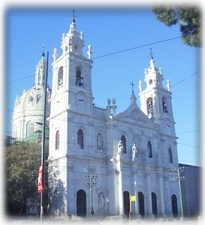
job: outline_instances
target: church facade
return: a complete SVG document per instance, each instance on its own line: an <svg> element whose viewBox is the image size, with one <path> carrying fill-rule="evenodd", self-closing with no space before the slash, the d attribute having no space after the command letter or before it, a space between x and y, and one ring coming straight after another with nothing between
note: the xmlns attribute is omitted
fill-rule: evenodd
<svg viewBox="0 0 205 225"><path fill-rule="evenodd" d="M127 215L131 212L136 218L173 217L181 217L181 211L179 184L176 180L177 172L172 168L178 168L177 139L175 132L175 123L172 110L171 91L170 82L163 88L163 76L160 68L156 67L153 56L151 56L148 68L144 72L144 80L147 88L143 89L139 80L139 92L140 106L137 106L135 92L131 93L130 102L126 110L118 114L116 113L117 99L108 99L106 108L101 108L93 105L92 78L92 48L89 44L87 51L87 57L83 55L84 42L83 33L76 30L76 24L74 18L68 32L62 35L61 48L63 52L59 55L56 47L54 48L53 57L52 93L50 99L49 134L49 172L48 177L50 202L49 207L50 212L55 215L76 215L84 217L98 216L103 217L110 215Z"/></svg>

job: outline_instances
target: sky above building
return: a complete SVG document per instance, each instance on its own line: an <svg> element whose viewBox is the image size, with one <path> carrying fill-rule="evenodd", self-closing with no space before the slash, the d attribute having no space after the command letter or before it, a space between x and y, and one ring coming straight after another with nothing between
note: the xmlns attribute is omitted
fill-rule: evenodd
<svg viewBox="0 0 205 225"><path fill-rule="evenodd" d="M73 14L72 10L75 10L76 31L83 31L85 40L84 55L87 56L87 46L92 45L93 57L92 80L92 86L95 106L106 108L108 99L116 98L117 114L122 112L128 108L132 91L131 83L135 83L134 92L137 98L137 103L140 107L138 86L140 79L144 90L146 86L144 79L144 69L149 67L150 53L152 51L156 66L161 68L164 79L163 84L166 89L166 80L169 79L171 83L173 114L176 124L176 130L179 162L191 165L200 165L200 123L199 119L200 107L200 66L201 60L200 49L183 44L180 35L179 26L168 27L157 20L155 15L151 11L151 7L144 7L140 6L123 8L82 8L65 6L60 8L48 8L20 7L8 8L5 14L5 39L6 51L5 76L6 89L5 96L6 100L5 109L5 120L4 133L11 135L11 122L15 98L22 95L24 89L27 90L33 86L36 66L41 57L42 47L45 53L49 52L48 84L52 88L52 74L53 50L56 46L59 55L61 55L61 50L60 46L63 33L67 33L72 20Z"/></svg>

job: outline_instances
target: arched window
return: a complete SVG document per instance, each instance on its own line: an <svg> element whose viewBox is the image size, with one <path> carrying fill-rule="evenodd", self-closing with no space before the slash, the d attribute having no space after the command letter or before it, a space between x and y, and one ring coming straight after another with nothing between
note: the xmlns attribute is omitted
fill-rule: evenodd
<svg viewBox="0 0 205 225"><path fill-rule="evenodd" d="M57 130L55 136L55 150L59 149L60 141L60 134L59 130Z"/></svg>
<svg viewBox="0 0 205 225"><path fill-rule="evenodd" d="M149 97L147 100L147 113L150 114L152 113L153 109L153 102L152 98Z"/></svg>
<svg viewBox="0 0 205 225"><path fill-rule="evenodd" d="M149 158L152 158L152 146L150 141L148 141L147 145L149 156Z"/></svg>
<svg viewBox="0 0 205 225"><path fill-rule="evenodd" d="M143 219L145 215L145 209L144 200L144 196L142 192L138 192L138 198L139 210L139 214L140 214Z"/></svg>
<svg viewBox="0 0 205 225"><path fill-rule="evenodd" d="M152 201L152 212L155 216L156 218L157 216L157 198L155 193L153 192L151 193Z"/></svg>
<svg viewBox="0 0 205 225"><path fill-rule="evenodd" d="M125 214L128 218L129 217L130 209L130 195L128 191L124 191L123 193L124 201L124 216Z"/></svg>
<svg viewBox="0 0 205 225"><path fill-rule="evenodd" d="M58 88L62 87L63 85L63 67L61 66L58 71Z"/></svg>
<svg viewBox="0 0 205 225"><path fill-rule="evenodd" d="M32 135L33 133L34 135L34 123L32 122L28 122L27 124L26 137L28 137Z"/></svg>
<svg viewBox="0 0 205 225"><path fill-rule="evenodd" d="M167 113L168 112L167 107L166 100L164 96L162 99L162 103L163 113Z"/></svg>
<svg viewBox="0 0 205 225"><path fill-rule="evenodd" d="M122 135L121 138L121 142L123 146L123 149L121 153L126 153L126 139L124 135Z"/></svg>
<svg viewBox="0 0 205 225"><path fill-rule="evenodd" d="M77 133L77 144L78 148L83 149L84 147L84 134L82 130L83 129L79 129Z"/></svg>
<svg viewBox="0 0 205 225"><path fill-rule="evenodd" d="M81 87L83 86L83 79L82 74L82 70L78 65L76 68L76 86Z"/></svg>
<svg viewBox="0 0 205 225"><path fill-rule="evenodd" d="M170 147L168 150L169 159L169 163L173 163L172 151Z"/></svg>
<svg viewBox="0 0 205 225"><path fill-rule="evenodd" d="M172 204L172 212L174 217L178 217L178 211L177 202L177 198L175 194L173 194L171 198Z"/></svg>

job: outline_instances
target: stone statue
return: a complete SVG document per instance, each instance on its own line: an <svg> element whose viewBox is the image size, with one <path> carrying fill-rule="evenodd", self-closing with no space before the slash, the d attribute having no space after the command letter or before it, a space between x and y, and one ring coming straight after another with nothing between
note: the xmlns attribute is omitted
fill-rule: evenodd
<svg viewBox="0 0 205 225"><path fill-rule="evenodd" d="M121 140L118 142L118 154L121 154L123 152L124 148L124 147Z"/></svg>
<svg viewBox="0 0 205 225"><path fill-rule="evenodd" d="M105 199L103 195L103 193L100 193L98 200L99 200L99 208L100 210L104 210L105 208Z"/></svg>
<svg viewBox="0 0 205 225"><path fill-rule="evenodd" d="M135 157L137 152L135 142L132 147L132 161L134 161Z"/></svg>
<svg viewBox="0 0 205 225"><path fill-rule="evenodd" d="M88 45L88 52L87 50L88 58L91 59L92 59L92 52L93 54L92 50L92 46L90 45Z"/></svg>
<svg viewBox="0 0 205 225"><path fill-rule="evenodd" d="M102 134L99 133L97 137L97 147L98 149L102 149L103 147L103 138Z"/></svg>
<svg viewBox="0 0 205 225"><path fill-rule="evenodd" d="M166 86L168 91L171 91L171 86L170 81L171 80L167 79L167 83Z"/></svg>

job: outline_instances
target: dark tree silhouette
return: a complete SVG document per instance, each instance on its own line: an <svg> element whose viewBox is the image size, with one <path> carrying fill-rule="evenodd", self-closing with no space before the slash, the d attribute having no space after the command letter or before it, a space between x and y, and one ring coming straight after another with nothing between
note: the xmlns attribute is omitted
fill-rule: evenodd
<svg viewBox="0 0 205 225"><path fill-rule="evenodd" d="M199 7L190 5L183 5L179 6L173 5L157 5L152 8L152 12L156 15L158 20L164 23L165 25L170 26L174 25L179 24L181 35L182 33L182 41L186 44L190 46L199 47L201 47L201 13Z"/></svg>

